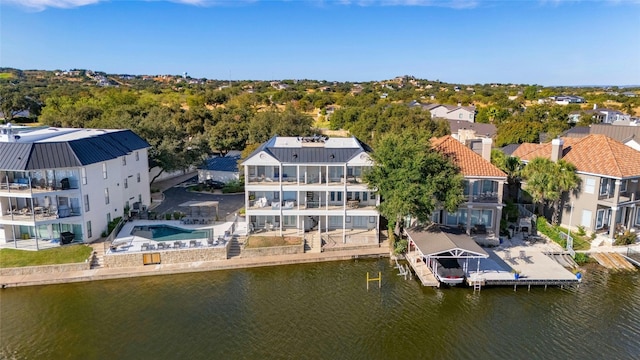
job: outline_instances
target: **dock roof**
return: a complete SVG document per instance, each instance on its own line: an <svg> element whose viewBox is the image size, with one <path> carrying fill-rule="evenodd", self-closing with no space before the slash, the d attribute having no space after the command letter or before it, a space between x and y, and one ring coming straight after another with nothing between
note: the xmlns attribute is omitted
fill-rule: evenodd
<svg viewBox="0 0 640 360"><path fill-rule="evenodd" d="M438 258L488 258L489 254L483 249L469 236L464 232L460 230L434 224L420 225L405 229L405 233L413 242L423 255Z"/></svg>

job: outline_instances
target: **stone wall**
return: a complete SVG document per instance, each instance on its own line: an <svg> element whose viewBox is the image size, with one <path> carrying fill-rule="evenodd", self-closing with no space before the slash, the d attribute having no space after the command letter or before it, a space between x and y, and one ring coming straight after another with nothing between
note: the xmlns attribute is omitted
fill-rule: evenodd
<svg viewBox="0 0 640 360"><path fill-rule="evenodd" d="M81 263L66 264L52 265L34 266L11 268L0 268L0 276L8 276L25 275L40 274L61 273L73 271L82 271L90 269L90 262L83 262Z"/></svg>
<svg viewBox="0 0 640 360"><path fill-rule="evenodd" d="M147 252L134 252L126 254L106 254L104 257L104 265L109 268L138 266L144 265L143 260L143 254L160 253L160 264L168 264L190 262L197 262L223 260L227 259L229 243L225 246L178 250L153 251Z"/></svg>
<svg viewBox="0 0 640 360"><path fill-rule="evenodd" d="M248 248L246 247L242 249L242 258L249 258L265 256L280 255L287 255L304 253L304 243L299 245L279 246L272 247L254 248Z"/></svg>

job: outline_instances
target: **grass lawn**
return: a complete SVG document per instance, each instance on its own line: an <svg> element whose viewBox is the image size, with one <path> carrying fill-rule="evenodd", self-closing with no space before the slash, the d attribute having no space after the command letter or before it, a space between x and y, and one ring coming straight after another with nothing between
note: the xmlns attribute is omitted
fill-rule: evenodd
<svg viewBox="0 0 640 360"><path fill-rule="evenodd" d="M267 247L280 246L299 245L303 242L301 237L268 236L257 236L253 235L248 238L246 248L256 248Z"/></svg>
<svg viewBox="0 0 640 360"><path fill-rule="evenodd" d="M538 218L537 229L541 232L547 236L552 240L560 245L564 248L566 248L566 238L563 238L560 234L566 235L568 231L566 228L559 226L554 226L550 224L543 218ZM578 235L575 231L571 232L571 236L574 240L573 245L573 250L589 250L591 245L590 238L586 236L582 236Z"/></svg>
<svg viewBox="0 0 640 360"><path fill-rule="evenodd" d="M0 73L0 79L1 79L5 80L14 78L14 75L11 73Z"/></svg>
<svg viewBox="0 0 640 360"><path fill-rule="evenodd" d="M93 250L90 246L84 245L70 245L61 247L41 250L39 251L32 251L12 249L0 249L0 268L17 267L32 266L62 264L83 262L89 257Z"/></svg>

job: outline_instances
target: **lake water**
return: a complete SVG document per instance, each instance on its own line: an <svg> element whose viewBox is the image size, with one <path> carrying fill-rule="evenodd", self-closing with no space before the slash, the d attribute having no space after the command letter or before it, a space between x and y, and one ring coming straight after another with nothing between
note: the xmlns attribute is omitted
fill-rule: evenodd
<svg viewBox="0 0 640 360"><path fill-rule="evenodd" d="M387 259L312 264L80 283L50 286L6 289L0 291L0 358L19 359L397 359L640 359L640 274L609 273L598 267L588 268L582 285L573 289L544 288L484 288L478 293L469 288L424 288L415 280L403 280ZM370 291L366 290L366 273L376 276L382 271L382 288L371 282Z"/></svg>

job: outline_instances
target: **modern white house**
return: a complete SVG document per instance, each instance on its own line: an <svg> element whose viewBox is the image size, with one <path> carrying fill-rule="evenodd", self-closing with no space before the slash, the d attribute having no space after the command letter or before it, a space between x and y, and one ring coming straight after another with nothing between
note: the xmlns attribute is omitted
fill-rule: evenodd
<svg viewBox="0 0 640 360"><path fill-rule="evenodd" d="M0 127L0 245L22 248L36 248L49 247L73 241L86 243L98 239L107 228L108 223L129 209L143 209L150 204L150 196L148 162L148 143L130 130L116 130L61 128L47 127L17 132L10 125Z"/></svg>
<svg viewBox="0 0 640 360"><path fill-rule="evenodd" d="M450 120L461 120L467 121L472 123L475 122L476 107L472 106L450 105L440 104L427 104L423 105L423 109L429 110L431 114L432 118L442 118Z"/></svg>
<svg viewBox="0 0 640 360"><path fill-rule="evenodd" d="M241 156L237 155L238 156L213 157L206 159L198 168L198 183L204 183L210 180L226 183L239 180L238 162Z"/></svg>
<svg viewBox="0 0 640 360"><path fill-rule="evenodd" d="M371 149L356 138L329 138L324 136L302 137L281 137L275 136L260 146L243 162L245 185L247 227L251 232L266 231L275 231L279 234L286 232L322 240L326 244L377 244L379 240L378 232L380 218L376 207L380 201L376 194L363 180L362 174L373 164L369 154Z"/></svg>

